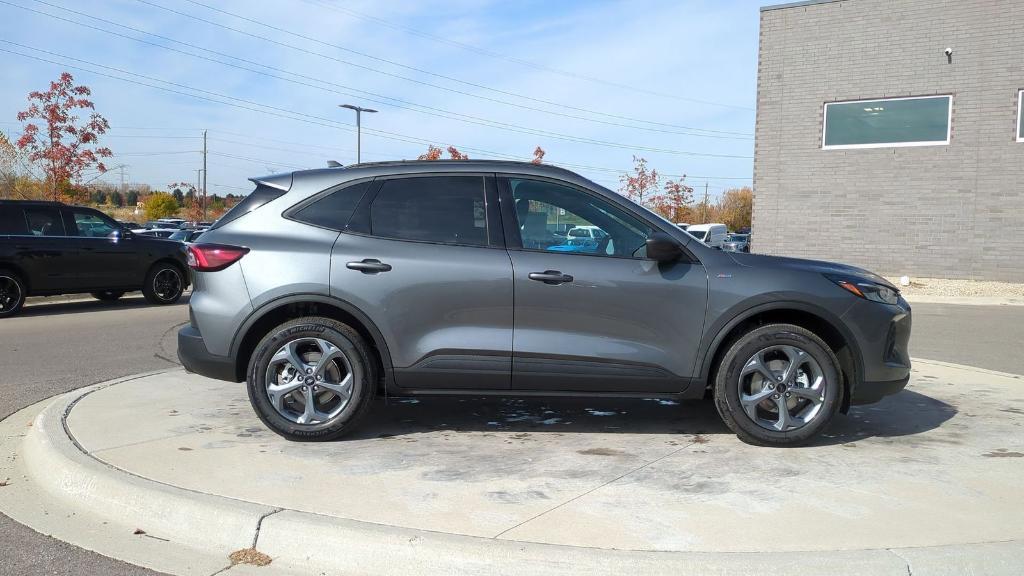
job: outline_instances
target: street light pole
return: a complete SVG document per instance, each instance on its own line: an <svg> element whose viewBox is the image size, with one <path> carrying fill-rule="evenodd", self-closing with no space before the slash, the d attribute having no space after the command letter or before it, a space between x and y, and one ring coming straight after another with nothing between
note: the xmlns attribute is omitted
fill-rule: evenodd
<svg viewBox="0 0 1024 576"><path fill-rule="evenodd" d="M377 110L361 107L349 104L343 104L338 106L340 107L350 109L355 111L356 115L357 137L357 164L361 162L361 112L376 113Z"/></svg>

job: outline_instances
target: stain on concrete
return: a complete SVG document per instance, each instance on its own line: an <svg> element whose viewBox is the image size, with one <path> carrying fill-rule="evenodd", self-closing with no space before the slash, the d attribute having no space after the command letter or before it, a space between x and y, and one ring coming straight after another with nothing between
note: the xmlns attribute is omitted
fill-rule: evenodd
<svg viewBox="0 0 1024 576"><path fill-rule="evenodd" d="M597 447L599 448L593 448L577 451L577 453L584 455L611 456L617 456L626 454L624 451L616 449Z"/></svg>
<svg viewBox="0 0 1024 576"><path fill-rule="evenodd" d="M982 456L996 458L1019 458L1024 457L1024 453L1014 451L1010 451L1004 448L999 448L1001 449L996 449L987 453L982 454Z"/></svg>

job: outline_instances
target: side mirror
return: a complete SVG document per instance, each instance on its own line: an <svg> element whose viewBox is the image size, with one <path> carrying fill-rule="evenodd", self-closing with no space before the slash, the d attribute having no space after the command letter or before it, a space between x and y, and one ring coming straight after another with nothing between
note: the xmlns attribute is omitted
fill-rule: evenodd
<svg viewBox="0 0 1024 576"><path fill-rule="evenodd" d="M131 239L135 236L133 232L127 228L121 228L112 232L109 237L115 240L126 240Z"/></svg>
<svg viewBox="0 0 1024 576"><path fill-rule="evenodd" d="M660 232L655 232L646 241L646 253L648 258L661 262L670 262L678 260L683 254L682 246L674 239L667 234Z"/></svg>

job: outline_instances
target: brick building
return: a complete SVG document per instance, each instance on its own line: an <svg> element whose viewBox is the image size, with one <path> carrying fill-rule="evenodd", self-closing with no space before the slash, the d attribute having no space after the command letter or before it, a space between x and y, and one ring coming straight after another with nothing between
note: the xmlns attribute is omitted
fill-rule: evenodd
<svg viewBox="0 0 1024 576"><path fill-rule="evenodd" d="M761 8L754 180L753 245L756 252L845 261L883 274L1024 281L1024 121L1021 110L1024 81L1024 0L815 0Z"/></svg>

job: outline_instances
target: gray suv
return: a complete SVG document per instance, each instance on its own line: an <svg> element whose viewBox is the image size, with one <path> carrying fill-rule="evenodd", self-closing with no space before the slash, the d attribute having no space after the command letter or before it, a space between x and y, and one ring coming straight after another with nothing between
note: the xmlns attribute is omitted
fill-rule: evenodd
<svg viewBox="0 0 1024 576"><path fill-rule="evenodd" d="M872 403L905 387L909 377L910 308L893 285L869 272L840 264L720 251L707 247L661 217L572 172L549 166L497 161L409 161L304 171L253 179L257 188L188 248L195 286L190 303L190 323L179 332L179 358L188 370L214 378L247 383L250 400L261 420L276 433L293 440L328 440L350 432L367 413L375 395L474 394L713 398L723 420L743 441L765 445L796 445L812 439L852 404ZM593 242L573 243L549 230L565 224L602 230Z"/></svg>

